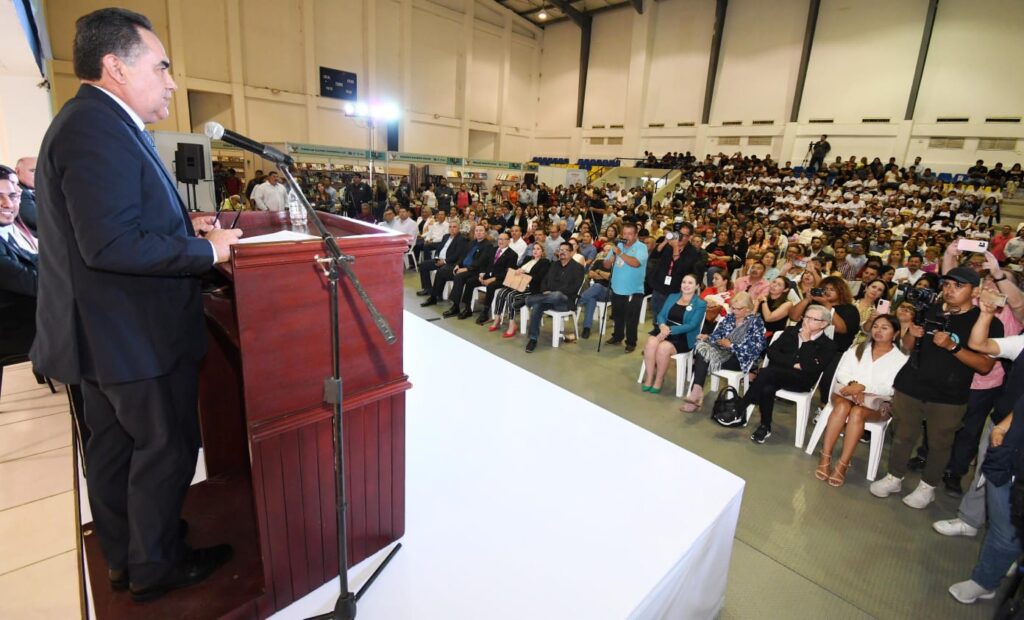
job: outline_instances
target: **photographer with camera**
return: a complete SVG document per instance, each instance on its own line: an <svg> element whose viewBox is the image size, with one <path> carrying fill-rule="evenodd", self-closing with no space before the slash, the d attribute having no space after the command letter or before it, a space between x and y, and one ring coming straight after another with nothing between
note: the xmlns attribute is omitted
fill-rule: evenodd
<svg viewBox="0 0 1024 620"><path fill-rule="evenodd" d="M893 403L894 435L886 477L870 485L872 495L883 498L900 491L910 455L921 433L921 421L927 421L927 436L930 452L919 486L902 500L910 507L923 509L934 500L934 488L941 482L945 466L948 461L955 434L963 419L974 374L990 372L994 359L965 347L981 311L971 303L982 282L974 270L957 267L943 277L941 300L933 299L928 289L913 288L907 291L907 299L915 304L917 311L914 324L903 338L904 350L910 354L910 360L896 377ZM990 327L988 337L1002 337L1002 324L996 320Z"/></svg>
<svg viewBox="0 0 1024 620"><path fill-rule="evenodd" d="M950 586L949 591L960 603L970 604L979 599L992 598L1003 576L1022 551L1019 537L1011 518L1011 501L1012 477L1020 475L1019 469L1021 450L1024 446L1024 423L1013 424L1014 419L1024 419L1024 336L1018 335L1002 338L986 337L991 324L1001 308L981 299L979 316L970 335L969 345L978 352L1000 359L1013 360L1013 364L979 444L979 459L970 489L960 502L957 519L935 522L933 528L947 536L959 535L974 536L988 517L988 531L982 544L982 549L970 579ZM982 474L986 484L980 483Z"/></svg>

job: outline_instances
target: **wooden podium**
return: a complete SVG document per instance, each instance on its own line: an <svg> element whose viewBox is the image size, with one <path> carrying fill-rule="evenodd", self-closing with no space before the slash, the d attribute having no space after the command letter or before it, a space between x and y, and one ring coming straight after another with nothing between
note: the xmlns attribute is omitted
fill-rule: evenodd
<svg viewBox="0 0 1024 620"><path fill-rule="evenodd" d="M208 480L190 488L184 512L190 526L189 543L198 546L230 541L236 556L205 583L166 595L152 604L135 605L126 593L112 593L107 585L106 568L95 537L86 536L94 603L98 618L265 618L338 575L331 407L324 403L324 379L331 375L329 300L326 279L313 257L326 255L321 240L236 245L230 262L217 268L228 284L205 297L209 347L200 382L200 416ZM402 369L402 276L408 241L403 235L343 217L320 214L343 252L356 258L351 267L399 340L387 345L349 280L342 275L339 291L344 424L349 535L349 565L359 562L404 535L405 391L411 387ZM228 227L237 215L247 238L285 230L315 234L315 229L294 229L280 212L224 212L219 220Z"/></svg>

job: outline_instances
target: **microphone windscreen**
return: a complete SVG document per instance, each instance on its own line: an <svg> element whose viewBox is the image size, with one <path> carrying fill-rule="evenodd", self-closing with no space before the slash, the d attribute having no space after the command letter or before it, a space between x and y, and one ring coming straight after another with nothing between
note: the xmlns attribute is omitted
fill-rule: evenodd
<svg viewBox="0 0 1024 620"><path fill-rule="evenodd" d="M214 139L221 139L224 133L224 127L219 123L211 121L211 122L206 123L204 130L205 135L209 138Z"/></svg>

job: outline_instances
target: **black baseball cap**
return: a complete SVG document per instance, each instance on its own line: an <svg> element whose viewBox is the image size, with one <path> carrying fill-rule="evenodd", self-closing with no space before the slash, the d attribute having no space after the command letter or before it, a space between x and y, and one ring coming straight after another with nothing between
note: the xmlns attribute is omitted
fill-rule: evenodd
<svg viewBox="0 0 1024 620"><path fill-rule="evenodd" d="M977 287L981 284L981 279L978 273L972 269L964 267L958 267L951 270L944 275L942 279L950 279L965 284L969 284L973 287Z"/></svg>

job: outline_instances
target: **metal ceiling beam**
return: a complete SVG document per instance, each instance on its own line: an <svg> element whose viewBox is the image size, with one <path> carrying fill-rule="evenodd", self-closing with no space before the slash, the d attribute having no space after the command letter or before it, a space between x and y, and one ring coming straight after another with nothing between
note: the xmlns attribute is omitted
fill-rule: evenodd
<svg viewBox="0 0 1024 620"><path fill-rule="evenodd" d="M713 34L709 58L709 63L702 114L702 124L707 124L709 120L718 68L723 33L727 9L728 0L717 0Z"/></svg>
<svg viewBox="0 0 1024 620"><path fill-rule="evenodd" d="M632 0L632 4L638 14L643 14L643 0Z"/></svg>
<svg viewBox="0 0 1024 620"><path fill-rule="evenodd" d="M583 116L586 93L586 86L589 62L592 27L593 20L592 16L576 9L566 0L551 0L552 4L566 14L581 30L577 109L576 127L581 128L583 123Z"/></svg>
<svg viewBox="0 0 1024 620"><path fill-rule="evenodd" d="M607 5L594 9L585 11L584 14L588 16L594 16L605 12L630 6L631 4L631 0L627 0L616 4ZM546 26L555 23L570 19L567 15L542 22L542 25Z"/></svg>
<svg viewBox="0 0 1024 620"><path fill-rule="evenodd" d="M585 13L580 11L573 7L569 1L565 0L551 0L551 3L558 8L570 19L578 26L582 28L586 25L590 25L591 21L590 16Z"/></svg>
<svg viewBox="0 0 1024 620"><path fill-rule="evenodd" d="M914 76L905 116L905 120L913 120L920 88L933 30L939 0L930 0L926 15L926 20Z"/></svg>
<svg viewBox="0 0 1024 620"><path fill-rule="evenodd" d="M820 5L820 0L810 0L809 4L808 15L797 79L790 118L790 122L798 122L799 115L814 38Z"/></svg>

